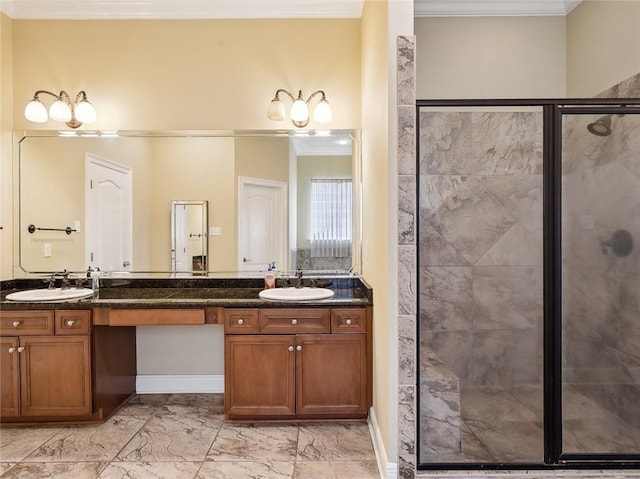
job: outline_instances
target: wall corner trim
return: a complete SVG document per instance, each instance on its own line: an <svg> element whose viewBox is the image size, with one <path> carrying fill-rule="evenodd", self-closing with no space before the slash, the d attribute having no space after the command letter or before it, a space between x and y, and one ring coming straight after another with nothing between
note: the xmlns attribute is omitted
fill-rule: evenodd
<svg viewBox="0 0 640 479"><path fill-rule="evenodd" d="M224 393L224 375L137 375L136 380L136 394L142 394L185 393Z"/></svg>
<svg viewBox="0 0 640 479"><path fill-rule="evenodd" d="M368 423L370 433L381 479L398 479L398 464L393 462L389 462L377 421L374 408L372 407L369 412Z"/></svg>

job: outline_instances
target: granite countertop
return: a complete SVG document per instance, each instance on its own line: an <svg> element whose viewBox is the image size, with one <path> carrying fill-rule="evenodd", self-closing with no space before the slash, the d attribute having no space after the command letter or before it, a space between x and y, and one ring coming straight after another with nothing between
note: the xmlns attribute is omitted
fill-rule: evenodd
<svg viewBox="0 0 640 479"><path fill-rule="evenodd" d="M93 297L79 300L52 302L21 302L6 300L7 294L17 291L44 287L41 280L21 279L0 282L0 308L6 310L43 309L88 309L97 307L110 308L188 308L215 307L247 307L254 308L287 307L367 306L372 304L372 291L362 278L331 278L331 284L328 288L334 290L334 296L330 299L297 302L264 300L257 295L263 288L263 279L214 279L210 278L186 279L101 279L101 287Z"/></svg>

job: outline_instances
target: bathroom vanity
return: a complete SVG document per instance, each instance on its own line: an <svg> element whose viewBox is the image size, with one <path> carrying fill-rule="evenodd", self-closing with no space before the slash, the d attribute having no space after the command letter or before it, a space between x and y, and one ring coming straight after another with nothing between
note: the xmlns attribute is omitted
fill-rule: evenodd
<svg viewBox="0 0 640 479"><path fill-rule="evenodd" d="M0 323L2 383L0 420L4 423L80 423L104 421L135 393L136 369L136 326L153 326L217 324L225 330L225 412L229 421L277 421L366 419L371 404L372 378L372 291L360 278L334 279L331 289L336 293L329 299L291 303L259 299L261 279L216 280L202 279L126 280L103 280L104 287L92 298L69 302L37 302L19 303L6 300L6 294L38 285L37 280L15 280L2 283Z"/></svg>

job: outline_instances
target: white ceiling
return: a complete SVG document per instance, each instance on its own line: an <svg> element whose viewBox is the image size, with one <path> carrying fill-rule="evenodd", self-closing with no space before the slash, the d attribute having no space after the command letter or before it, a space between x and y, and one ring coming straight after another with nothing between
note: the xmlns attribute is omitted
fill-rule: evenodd
<svg viewBox="0 0 640 479"><path fill-rule="evenodd" d="M460 16L551 16L565 15L578 5L581 0L414 0L414 13L415 17Z"/></svg>
<svg viewBox="0 0 640 479"><path fill-rule="evenodd" d="M245 18L360 18L364 0L0 0L0 9L11 18L22 19L150 19Z"/></svg>
<svg viewBox="0 0 640 479"><path fill-rule="evenodd" d="M357 18L361 17L364 0L0 0L0 11L15 19L187 19L210 18ZM503 16L526 15L565 15L581 1L579 0L414 0L415 16ZM387 0L391 2L408 0Z"/></svg>

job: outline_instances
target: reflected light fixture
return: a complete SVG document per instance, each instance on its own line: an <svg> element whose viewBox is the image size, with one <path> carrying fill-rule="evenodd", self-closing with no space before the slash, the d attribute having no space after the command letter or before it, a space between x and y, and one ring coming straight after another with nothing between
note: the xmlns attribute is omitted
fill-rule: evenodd
<svg viewBox="0 0 640 479"><path fill-rule="evenodd" d="M332 119L332 110L326 98L324 91L320 90L314 92L305 100L302 95L302 91L300 89L297 98L285 89L278 89L275 94L274 98L269 105L267 114L269 119L275 121L281 121L285 119L286 115L285 108L280 98L281 93L289 97L293 103L289 112L289 116L293 124L297 127L304 127L308 125L309 121L309 104L316 96L321 96L314 110L313 115L314 121L321 123L329 123Z"/></svg>
<svg viewBox="0 0 640 479"><path fill-rule="evenodd" d="M96 120L96 112L92 105L88 100L85 92L81 91L77 94L73 103L68 93L64 91L60 91L59 96L53 93L45 90L36 91L32 100L26 105L24 114L27 120L38 123L45 123L49 117L54 120L66 123L70 127L75 129L79 127L84 123L94 123ZM40 100L39 95L49 95L55 98L48 111L45 106Z"/></svg>

